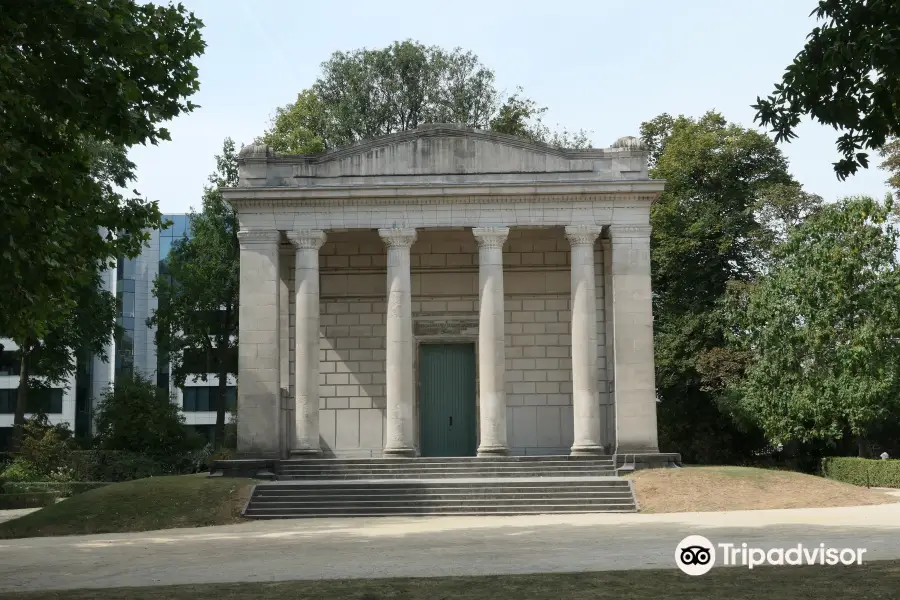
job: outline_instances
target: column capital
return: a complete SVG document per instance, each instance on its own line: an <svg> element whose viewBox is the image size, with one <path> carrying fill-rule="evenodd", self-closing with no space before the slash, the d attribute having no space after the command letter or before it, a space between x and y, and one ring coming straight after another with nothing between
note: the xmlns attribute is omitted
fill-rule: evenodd
<svg viewBox="0 0 900 600"><path fill-rule="evenodd" d="M473 236L475 237L479 247L494 248L502 248L508 236L510 230L509 227L476 227L472 229Z"/></svg>
<svg viewBox="0 0 900 600"><path fill-rule="evenodd" d="M238 239L241 246L256 244L267 244L278 243L280 240L280 231L273 229L240 229L237 234Z"/></svg>
<svg viewBox="0 0 900 600"><path fill-rule="evenodd" d="M651 225L610 225L609 230L609 234L610 238L646 238L650 236L652 229Z"/></svg>
<svg viewBox="0 0 900 600"><path fill-rule="evenodd" d="M286 233L287 237L294 246L298 249L302 249L319 250L326 240L326 235L324 231L320 230L293 230Z"/></svg>
<svg viewBox="0 0 900 600"><path fill-rule="evenodd" d="M572 246L593 246L602 231L602 227L598 225L573 225L565 227L565 235Z"/></svg>
<svg viewBox="0 0 900 600"><path fill-rule="evenodd" d="M416 229L412 228L385 228L378 230L379 235L388 247L410 248L416 240L417 236Z"/></svg>

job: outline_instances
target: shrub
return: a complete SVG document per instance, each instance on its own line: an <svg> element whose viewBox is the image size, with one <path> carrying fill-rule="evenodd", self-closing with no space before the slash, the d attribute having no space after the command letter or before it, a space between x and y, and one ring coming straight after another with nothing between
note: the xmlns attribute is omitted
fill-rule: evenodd
<svg viewBox="0 0 900 600"><path fill-rule="evenodd" d="M72 433L67 424L51 425L47 416L43 414L36 414L25 422L23 427L21 444L18 457L29 462L44 476L48 476L67 463L70 454L75 446Z"/></svg>
<svg viewBox="0 0 900 600"><path fill-rule="evenodd" d="M105 393L96 414L96 445L101 450L125 452L134 455L145 455L163 464L175 457L181 457L192 449L183 416L164 390L158 388L154 382L139 373L117 381L115 386Z"/></svg>
<svg viewBox="0 0 900 600"><path fill-rule="evenodd" d="M821 474L828 478L860 486L900 488L900 460L877 460L852 457L827 457L822 460L821 467Z"/></svg>
<svg viewBox="0 0 900 600"><path fill-rule="evenodd" d="M55 492L39 492L37 493L24 493L0 494L0 510L5 510L29 508L39 508L51 505L58 500L59 494Z"/></svg>
<svg viewBox="0 0 900 600"><path fill-rule="evenodd" d="M144 454L136 453L95 449L89 451L74 453L71 465L74 472L74 478L80 481L92 481L117 482L177 473L176 469L162 461Z"/></svg>
<svg viewBox="0 0 900 600"><path fill-rule="evenodd" d="M2 475L5 482L25 482L40 481L45 477L33 463L23 458L17 458L5 468Z"/></svg>

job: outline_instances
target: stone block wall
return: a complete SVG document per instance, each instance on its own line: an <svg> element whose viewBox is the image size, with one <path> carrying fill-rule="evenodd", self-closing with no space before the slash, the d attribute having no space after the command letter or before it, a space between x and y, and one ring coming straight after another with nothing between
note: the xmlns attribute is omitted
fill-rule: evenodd
<svg viewBox="0 0 900 600"><path fill-rule="evenodd" d="M572 407L569 246L561 228L513 229L504 248L507 419L508 441L512 454L567 454L573 438ZM320 430L325 453L342 457L380 456L384 441L385 377L386 249L376 231L331 232L320 252L321 285L320 338ZM420 230L411 251L412 306L415 336L418 342L465 341L477 342L478 302L478 248L470 230ZM614 443L614 408L611 404L608 383L603 255L600 242L595 251L597 276L598 374L606 443ZM282 385L294 396L294 348L293 253L285 246L282 257L283 298L287 299L282 321L282 364L288 366L290 377L282 376Z"/></svg>

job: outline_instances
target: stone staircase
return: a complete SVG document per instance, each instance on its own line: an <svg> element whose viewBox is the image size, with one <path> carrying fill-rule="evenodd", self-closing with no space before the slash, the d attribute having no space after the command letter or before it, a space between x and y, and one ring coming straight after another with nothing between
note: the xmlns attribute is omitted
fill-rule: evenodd
<svg viewBox="0 0 900 600"><path fill-rule="evenodd" d="M277 481L257 484L243 516L258 519L365 516L464 515L499 515L588 512L635 512L636 506L630 482L617 476L612 457L546 456L548 457L310 459L279 461L276 468Z"/></svg>

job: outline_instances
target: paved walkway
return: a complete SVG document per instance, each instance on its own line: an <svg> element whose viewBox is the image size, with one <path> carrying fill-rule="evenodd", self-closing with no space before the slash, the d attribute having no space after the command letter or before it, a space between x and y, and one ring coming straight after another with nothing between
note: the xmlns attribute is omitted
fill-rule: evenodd
<svg viewBox="0 0 900 600"><path fill-rule="evenodd" d="M26 509L12 509L0 510L0 523L10 520L18 518L27 514L35 511L40 509L37 508L30 508Z"/></svg>
<svg viewBox="0 0 900 600"><path fill-rule="evenodd" d="M503 574L673 567L673 553L678 542L688 534L703 534L715 543L730 542L769 547L804 545L867 548L865 560L900 559L900 503L851 508L744 511L723 513L551 515L500 517L442 517L261 521L229 526L141 533L0 541L0 591L303 579Z"/></svg>

